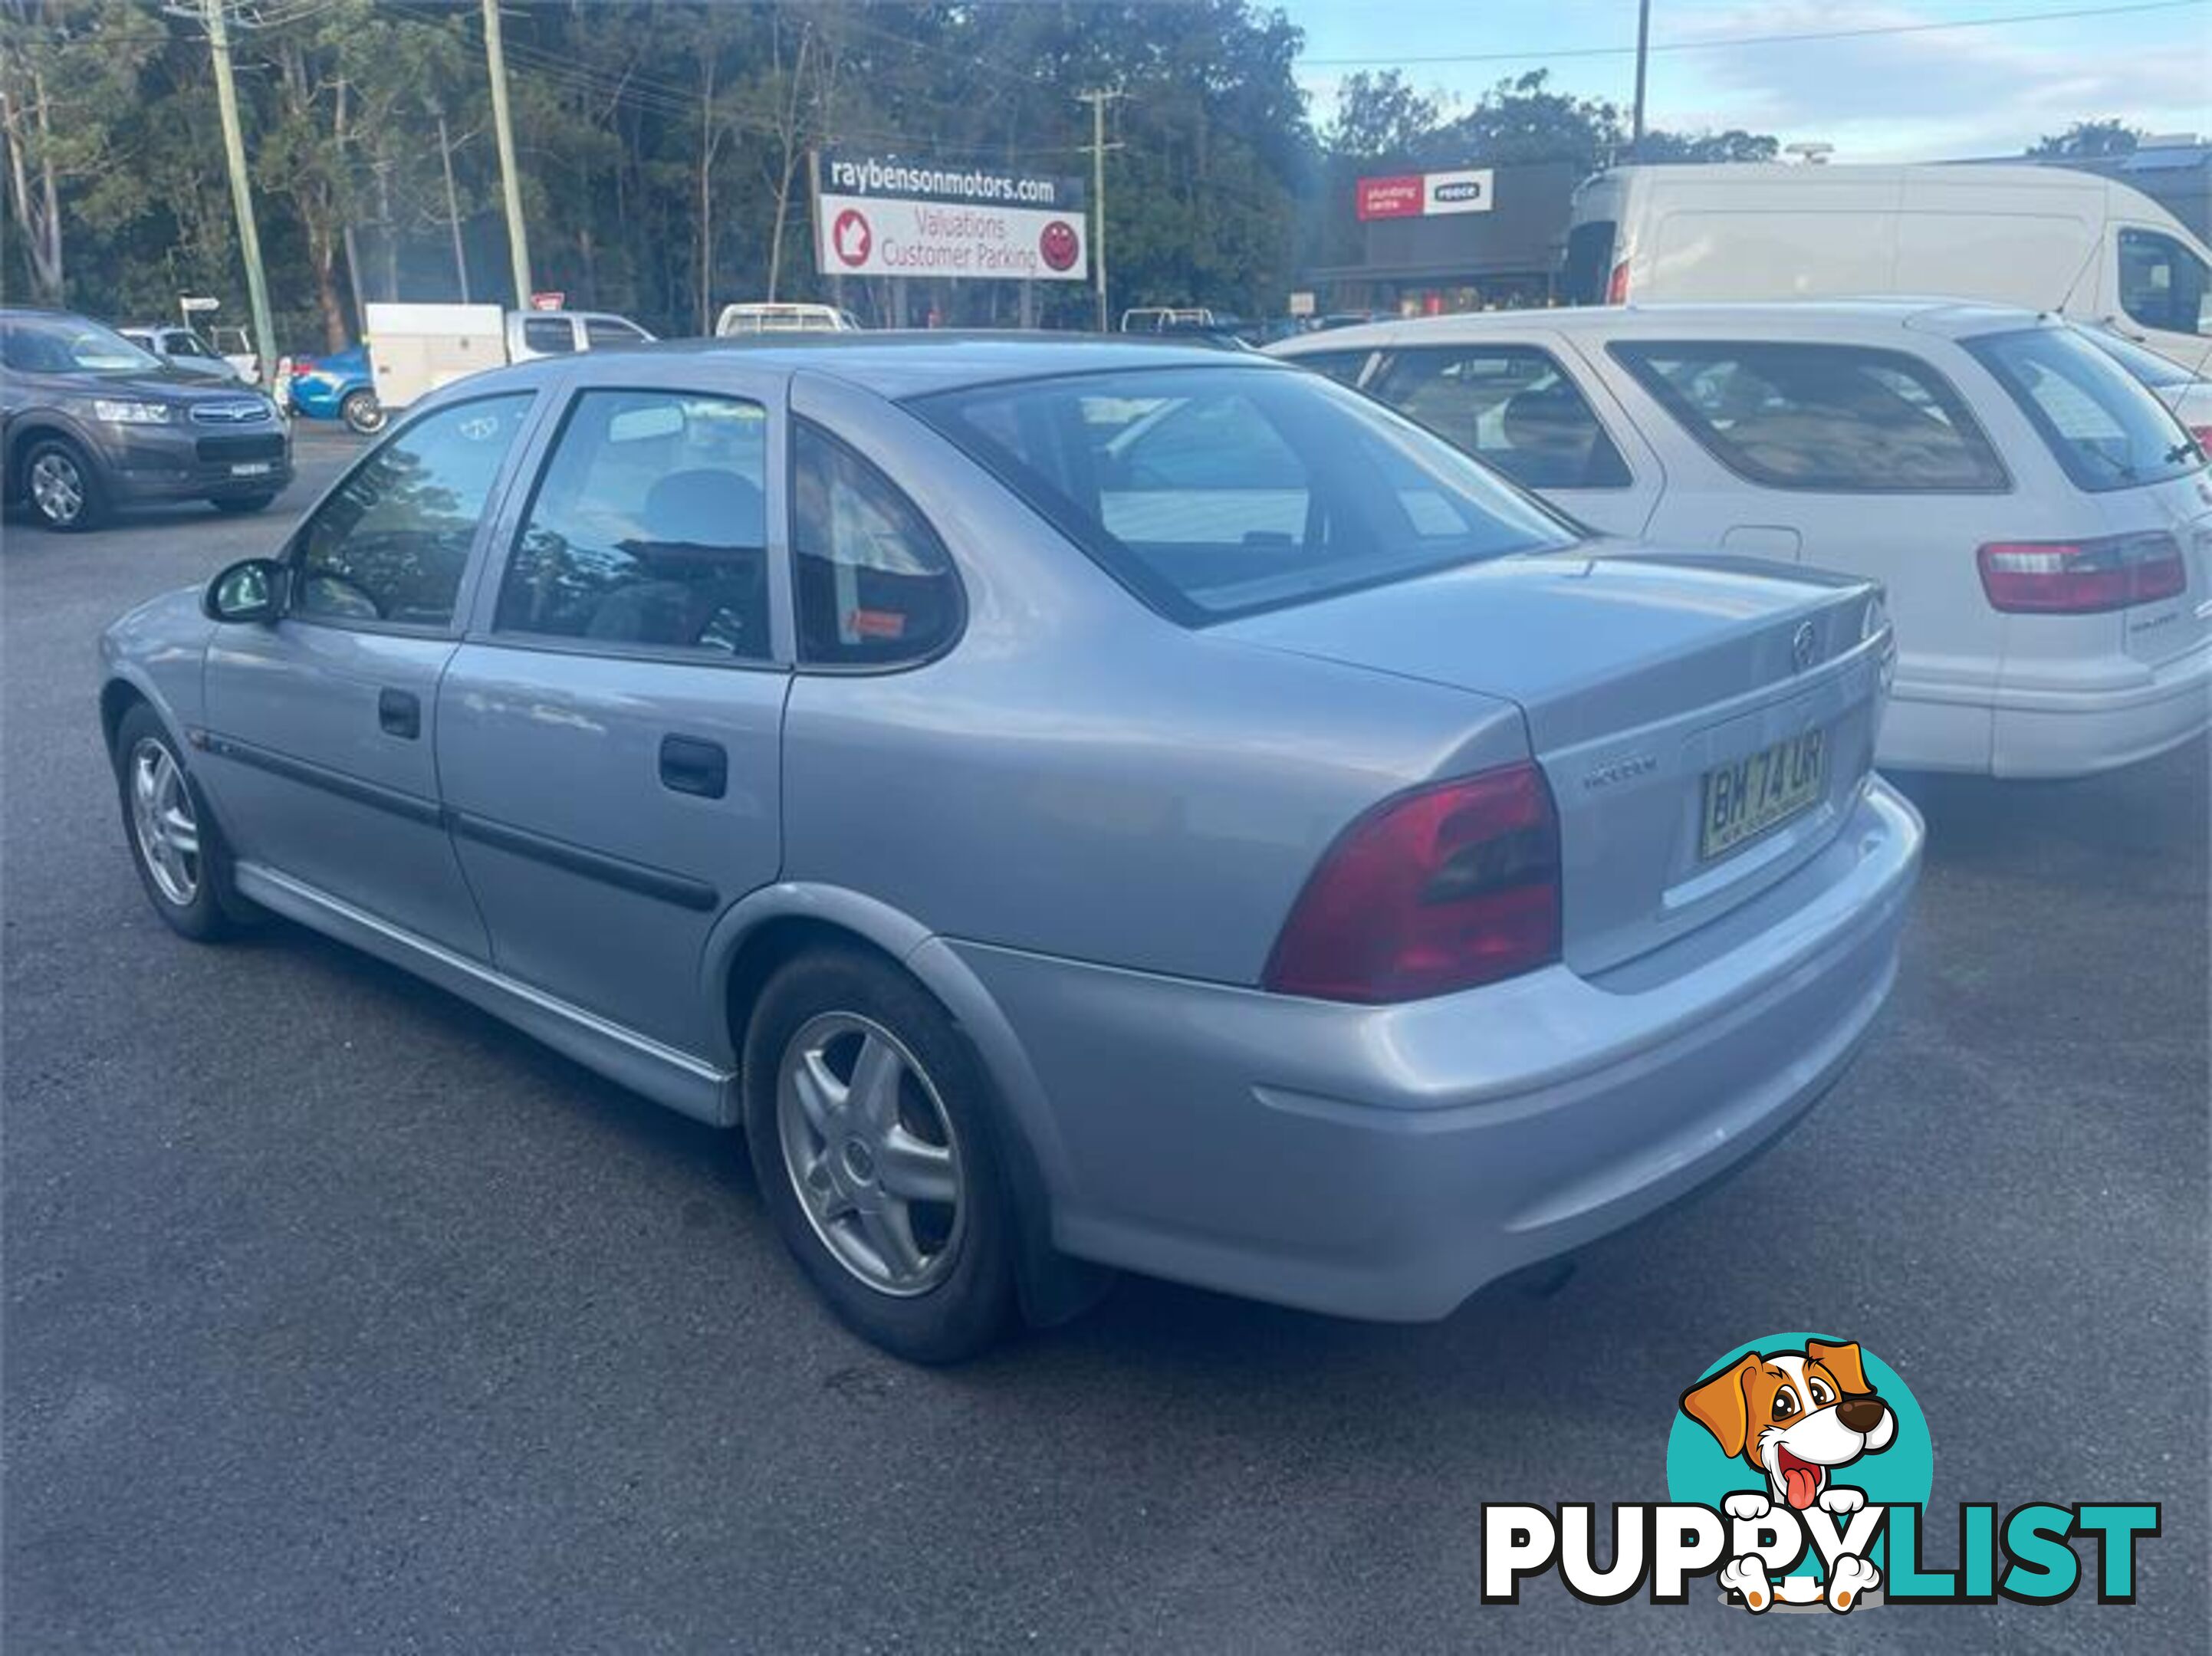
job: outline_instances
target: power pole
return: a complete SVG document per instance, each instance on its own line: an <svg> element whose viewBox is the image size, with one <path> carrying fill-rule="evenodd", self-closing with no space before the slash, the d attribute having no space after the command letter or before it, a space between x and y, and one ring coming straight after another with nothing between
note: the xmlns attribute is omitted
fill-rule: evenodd
<svg viewBox="0 0 2212 1656"><path fill-rule="evenodd" d="M451 158L452 149L446 118L441 106L437 112L438 133L455 269L463 303L471 302L469 275Z"/></svg>
<svg viewBox="0 0 2212 1656"><path fill-rule="evenodd" d="M273 382L276 348L247 171L229 46L226 0L203 0L203 13L210 41L227 161L246 271L256 354L265 378Z"/></svg>
<svg viewBox="0 0 2212 1656"><path fill-rule="evenodd" d="M507 96L507 84L501 39L498 0L482 0L488 67L515 294L514 309L527 310L533 288Z"/></svg>
<svg viewBox="0 0 2212 1656"><path fill-rule="evenodd" d="M1104 137L1104 110L1107 101L1125 95L1118 91L1098 89L1076 94L1077 100L1091 105L1093 136L1091 147L1093 162L1093 219L1091 246L1097 297L1097 328L1102 333L1110 331L1106 263L1104 158L1107 149L1121 148L1119 143L1109 146Z"/></svg>
<svg viewBox="0 0 2212 1656"><path fill-rule="evenodd" d="M1646 130L1646 88L1649 42L1650 0L1639 0L1631 161L1639 160Z"/></svg>

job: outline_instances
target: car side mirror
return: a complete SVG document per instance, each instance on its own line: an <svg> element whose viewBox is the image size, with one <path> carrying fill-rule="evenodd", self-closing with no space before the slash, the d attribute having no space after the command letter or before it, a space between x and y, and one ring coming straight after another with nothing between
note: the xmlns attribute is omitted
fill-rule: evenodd
<svg viewBox="0 0 2212 1656"><path fill-rule="evenodd" d="M282 616L289 571L283 563L267 558L252 558L228 566L214 577L203 594L203 613L219 622L270 624Z"/></svg>

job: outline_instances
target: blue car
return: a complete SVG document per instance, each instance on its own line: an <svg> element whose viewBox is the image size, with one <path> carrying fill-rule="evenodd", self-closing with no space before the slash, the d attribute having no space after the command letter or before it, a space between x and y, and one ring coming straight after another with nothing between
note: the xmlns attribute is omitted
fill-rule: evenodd
<svg viewBox="0 0 2212 1656"><path fill-rule="evenodd" d="M295 415L315 419L340 419L355 432L366 434L382 430L387 417L378 399L365 347L358 343L340 353L323 357L299 355L288 358L279 366L277 398Z"/></svg>

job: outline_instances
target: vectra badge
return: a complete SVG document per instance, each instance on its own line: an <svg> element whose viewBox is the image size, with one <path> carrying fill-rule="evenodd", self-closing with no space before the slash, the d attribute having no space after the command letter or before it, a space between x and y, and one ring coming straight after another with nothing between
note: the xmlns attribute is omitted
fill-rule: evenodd
<svg viewBox="0 0 2212 1656"><path fill-rule="evenodd" d="M1791 643L1792 670L1802 674L1814 664L1818 654L1818 638L1815 629L1809 621L1799 624L1793 635Z"/></svg>

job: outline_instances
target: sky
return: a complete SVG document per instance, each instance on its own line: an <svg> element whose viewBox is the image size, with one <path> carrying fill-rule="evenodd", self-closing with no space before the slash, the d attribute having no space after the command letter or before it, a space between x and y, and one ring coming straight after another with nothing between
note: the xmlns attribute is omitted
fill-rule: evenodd
<svg viewBox="0 0 2212 1656"><path fill-rule="evenodd" d="M2115 116L2150 132L2212 134L2212 0L2106 11L2104 15L2047 16L2119 6L2118 0L1653 0L1647 108L1650 125L1675 131L1741 127L1795 142L1832 143L1835 161L1905 161L2012 154L2079 119ZM1637 0L1273 0L1307 35L1298 71L1320 122L1329 117L1340 79L1361 68L1400 67L1418 89L1468 104L1499 79L1548 64L1557 88L1627 106L1632 101ZM1783 44L1733 44L1744 37L1921 26L2040 14L2045 21ZM1487 62L1419 61L1476 56Z"/></svg>

